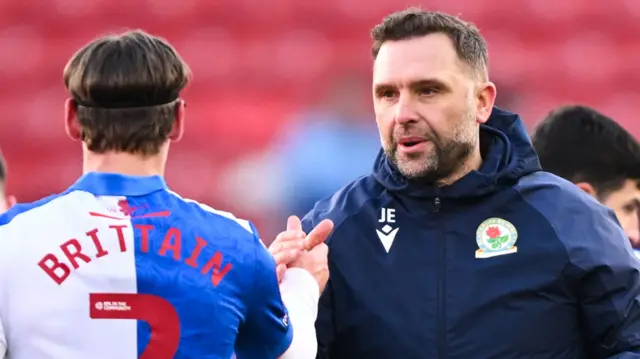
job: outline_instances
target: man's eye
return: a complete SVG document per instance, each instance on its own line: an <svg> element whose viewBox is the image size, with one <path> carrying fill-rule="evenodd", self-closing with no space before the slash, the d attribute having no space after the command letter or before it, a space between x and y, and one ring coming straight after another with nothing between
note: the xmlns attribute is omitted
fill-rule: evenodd
<svg viewBox="0 0 640 359"><path fill-rule="evenodd" d="M419 90L419 94L422 95L428 96L437 93L437 90L433 88L424 88Z"/></svg>
<svg viewBox="0 0 640 359"><path fill-rule="evenodd" d="M379 91L378 96L381 98L386 98L388 99L393 98L396 96L396 92L391 90L390 90Z"/></svg>
<svg viewBox="0 0 640 359"><path fill-rule="evenodd" d="M638 210L638 207L634 204L628 204L623 207L623 211L628 214L630 214Z"/></svg>

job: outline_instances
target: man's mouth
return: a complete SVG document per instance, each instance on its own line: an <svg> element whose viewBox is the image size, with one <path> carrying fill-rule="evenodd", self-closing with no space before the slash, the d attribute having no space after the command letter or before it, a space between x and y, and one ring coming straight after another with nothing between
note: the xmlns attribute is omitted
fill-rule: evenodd
<svg viewBox="0 0 640 359"><path fill-rule="evenodd" d="M427 142L427 140L423 138L419 137L411 136L413 137L404 137L399 140L398 143L400 146L410 148L419 145L419 144Z"/></svg>
<svg viewBox="0 0 640 359"><path fill-rule="evenodd" d="M428 140L422 137L416 137L412 136L410 137L405 137L401 138L398 142L398 148L400 152L408 155L411 154L416 154L424 152L425 148L428 143Z"/></svg>

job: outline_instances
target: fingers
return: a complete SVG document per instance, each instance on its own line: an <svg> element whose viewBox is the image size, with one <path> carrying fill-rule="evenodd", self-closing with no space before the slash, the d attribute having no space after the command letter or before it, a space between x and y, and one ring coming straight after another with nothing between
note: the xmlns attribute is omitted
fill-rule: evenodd
<svg viewBox="0 0 640 359"><path fill-rule="evenodd" d="M275 261L277 267L282 265L286 265L297 259L302 253L302 249L291 249L293 250L282 251L272 254Z"/></svg>
<svg viewBox="0 0 640 359"><path fill-rule="evenodd" d="M334 223L330 220L326 219L319 223L307 236L305 240L306 242L306 249L309 250L324 242L328 238L334 227Z"/></svg>
<svg viewBox="0 0 640 359"><path fill-rule="evenodd" d="M300 219L296 216L289 216L287 222L287 231L302 231L302 224Z"/></svg>
<svg viewBox="0 0 640 359"><path fill-rule="evenodd" d="M304 243L305 233L302 231L294 231L288 230L280 233L269 247L268 250L272 255L283 250L289 249L300 248L304 248Z"/></svg>
<svg viewBox="0 0 640 359"><path fill-rule="evenodd" d="M280 241L273 244L273 250L270 246L269 252L273 255L276 253L285 251L296 250L305 250L305 244L304 237L300 238L296 238L295 240Z"/></svg>
<svg viewBox="0 0 640 359"><path fill-rule="evenodd" d="M322 243L313 248L315 249L317 248L320 252L326 255L327 253L328 255L329 247L324 243Z"/></svg>
<svg viewBox="0 0 640 359"><path fill-rule="evenodd" d="M322 243L319 244L312 248L308 253L312 253L315 255L321 256L319 257L321 258L327 258L328 254L328 247L326 244Z"/></svg>
<svg viewBox="0 0 640 359"><path fill-rule="evenodd" d="M272 256L273 256L277 266L282 265L286 265L299 257L304 249L305 243L305 233L300 229L288 229L277 236L273 243L269 246L268 250ZM290 218L288 225L289 228L296 228L296 226L301 227L299 223L301 221L296 217Z"/></svg>

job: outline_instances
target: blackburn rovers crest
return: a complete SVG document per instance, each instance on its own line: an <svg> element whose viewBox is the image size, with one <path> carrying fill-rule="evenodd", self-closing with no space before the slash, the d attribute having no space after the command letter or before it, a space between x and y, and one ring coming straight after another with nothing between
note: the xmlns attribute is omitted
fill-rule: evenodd
<svg viewBox="0 0 640 359"><path fill-rule="evenodd" d="M516 242L518 238L518 234L516 228L510 222L500 218L489 218L480 224L476 232L476 240L479 248L475 253L475 258L488 258L501 255L509 254L517 252Z"/></svg>

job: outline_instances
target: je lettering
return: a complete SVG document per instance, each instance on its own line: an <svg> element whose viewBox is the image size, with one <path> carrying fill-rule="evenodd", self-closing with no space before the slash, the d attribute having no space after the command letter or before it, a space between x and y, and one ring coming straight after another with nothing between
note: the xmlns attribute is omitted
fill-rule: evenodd
<svg viewBox="0 0 640 359"><path fill-rule="evenodd" d="M382 208L381 211L381 218L379 219L379 223L395 223L395 209L391 208Z"/></svg>

